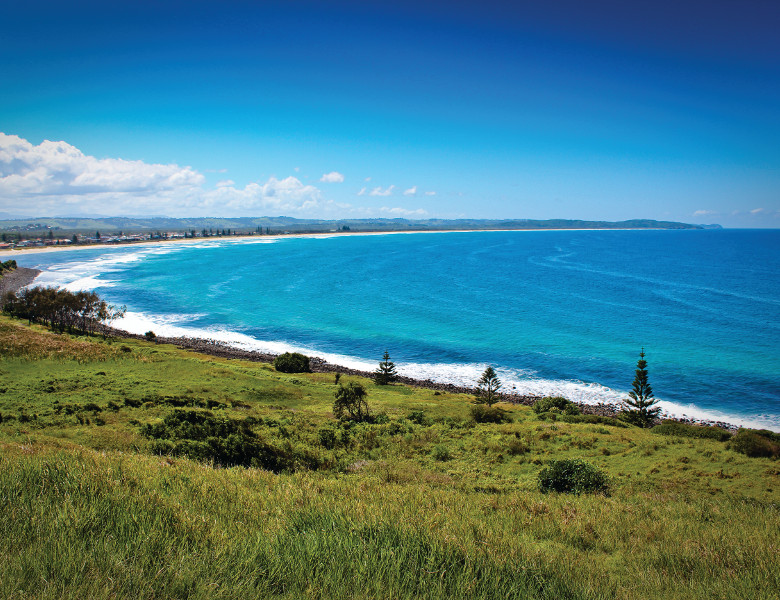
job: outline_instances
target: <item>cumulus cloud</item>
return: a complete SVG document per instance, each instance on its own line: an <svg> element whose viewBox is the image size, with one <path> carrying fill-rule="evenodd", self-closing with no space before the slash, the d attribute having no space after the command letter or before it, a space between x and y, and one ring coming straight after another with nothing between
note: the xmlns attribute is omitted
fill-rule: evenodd
<svg viewBox="0 0 780 600"><path fill-rule="evenodd" d="M324 173L320 179L321 182L332 183L340 183L344 181L344 175L335 171L334 171L325 174Z"/></svg>
<svg viewBox="0 0 780 600"><path fill-rule="evenodd" d="M100 159L87 155L68 143L47 141L35 145L17 136L0 133L0 207L18 209L22 203L27 211L42 215L91 212L106 214L140 214L144 213L178 215L207 214L222 215L248 214L264 210L290 214L310 214L314 211L326 212L332 203L324 201L320 190L293 177L279 179L272 177L265 182L253 182L240 189L232 180L222 180L212 189L204 189L205 177L194 169L173 164L152 164L115 158Z"/></svg>
<svg viewBox="0 0 780 600"><path fill-rule="evenodd" d="M407 189L402 193L405 195L415 195L417 192L417 186L411 186L413 187Z"/></svg>
<svg viewBox="0 0 780 600"><path fill-rule="evenodd" d="M396 187L393 185L391 185L383 190L381 187L376 187L368 194L371 196L388 196L392 195L393 189Z"/></svg>
<svg viewBox="0 0 780 600"><path fill-rule="evenodd" d="M174 164L164 165L117 159L100 159L85 155L75 147L65 142L44 141L36 146L17 136L0 133L0 192L3 196L22 195L116 193L131 193L160 192L200 186L204 181L204 176L189 167L180 167Z"/></svg>

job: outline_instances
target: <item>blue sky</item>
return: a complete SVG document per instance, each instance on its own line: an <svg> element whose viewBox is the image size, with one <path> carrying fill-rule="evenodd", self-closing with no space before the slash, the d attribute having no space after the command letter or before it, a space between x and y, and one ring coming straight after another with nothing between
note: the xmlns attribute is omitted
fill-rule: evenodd
<svg viewBox="0 0 780 600"><path fill-rule="evenodd" d="M780 2L769 1L539 2L293 2L28 2L4 7L0 36L0 212L33 216L85 214L341 217L663 219L741 227L780 227Z"/></svg>

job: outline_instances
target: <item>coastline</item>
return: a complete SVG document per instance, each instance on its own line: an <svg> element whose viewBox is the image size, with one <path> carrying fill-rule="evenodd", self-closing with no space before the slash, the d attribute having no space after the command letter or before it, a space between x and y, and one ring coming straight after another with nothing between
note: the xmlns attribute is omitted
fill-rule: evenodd
<svg viewBox="0 0 780 600"><path fill-rule="evenodd" d="M278 355L236 348L226 343L210 339L189 337L165 337L159 336L150 341L158 344L171 344L178 348L216 357L266 363L272 363ZM453 384L436 382L429 379L419 379L400 375L397 383L442 393L474 395L477 389ZM336 373L373 379L373 373L331 363L317 356L310 356L311 371L315 373ZM605 417L617 417L623 409L620 405L609 402L602 402L594 404L575 402L583 415L593 415ZM687 424L719 427L734 432L740 427L728 422L670 416L665 414L664 419ZM500 402L518 405L532 406L541 396L502 393ZM105 328L107 334L121 338L129 338L149 341L144 335L135 334L119 329L109 327Z"/></svg>
<svg viewBox="0 0 780 600"><path fill-rule="evenodd" d="M234 244L261 243L287 238L326 238L338 236L367 236L420 233L460 233L512 231L573 231L567 230L453 230L421 231L301 233L269 236L241 236L147 241L121 245L152 248L159 244L208 243L229 247ZM159 337L160 343L170 343L198 352L231 358L268 362L272 362L276 355L233 347L226 342L194 337ZM409 369L406 377L402 378L402 383L443 392L473 394L473 388L463 387L463 383L469 384L470 380L455 379L456 383L445 383L419 378L420 372ZM586 400L595 404L578 403L583 413L607 416L615 416L622 408L613 395L594 395ZM759 427L754 424L745 424L736 417L735 423L716 419L728 419L728 415L706 414L692 417L676 410L664 417L683 422L716 425L735 430L740 422L749 427ZM371 377L373 372L360 370L337 363L339 357L331 356L332 364L321 358L313 358L313 366L316 371L348 374ZM11 256L20 257L26 252L34 253L86 249L109 249L108 245L96 245L33 248L16 251L9 251ZM509 403L530 405L540 396L505 394L504 399ZM25 269L28 273L25 279L18 279L14 289L27 285L41 272L31 269ZM144 338L143 336L116 329L117 336ZM187 332L169 331L169 335L187 335ZM208 332L192 332L197 336ZM146 329L132 329L140 333ZM423 369L423 377L428 376ZM438 381L447 381L446 377ZM537 392L531 388L530 393ZM316 356L313 350L311 356ZM567 395L564 391L559 394Z"/></svg>
<svg viewBox="0 0 780 600"><path fill-rule="evenodd" d="M427 234L466 233L506 232L538 232L587 231L662 231L666 229L643 228L639 229L595 228L585 229L467 229L435 230L389 231L346 231L307 233L299 233L264 235L246 235L200 238L187 238L148 240L135 242L126 242L118 244L101 244L37 246L14 249L0 250L0 258L20 257L30 254L34 254L80 250L95 250L111 248L138 247L152 246L159 244L195 244L228 242L267 241L276 241L282 239L309 238L318 238L323 239L334 237Z"/></svg>
<svg viewBox="0 0 780 600"><path fill-rule="evenodd" d="M24 287L31 284L42 271L37 269L33 269L24 267L18 267L14 270L0 277L0 299L7 293L15 292Z"/></svg>

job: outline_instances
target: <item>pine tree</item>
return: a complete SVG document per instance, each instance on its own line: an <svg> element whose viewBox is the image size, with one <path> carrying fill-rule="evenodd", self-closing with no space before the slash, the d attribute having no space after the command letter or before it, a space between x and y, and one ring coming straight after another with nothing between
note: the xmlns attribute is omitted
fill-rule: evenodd
<svg viewBox="0 0 780 600"><path fill-rule="evenodd" d="M492 406L499 398L499 391L502 385L493 368L489 365L482 375L478 382L476 396L476 402Z"/></svg>
<svg viewBox="0 0 780 600"><path fill-rule="evenodd" d="M660 412L660 407L655 407L658 401L654 397L652 388L648 382L647 362L644 360L645 354L642 348L636 370L631 392L629 392L629 397L622 402L626 405L625 414L628 421L632 422L642 427L649 427Z"/></svg>
<svg viewBox="0 0 780 600"><path fill-rule="evenodd" d="M398 376L395 365L390 359L388 351L386 350L383 356L383 360L379 363L379 367L375 372L375 382L379 385L386 385L398 380Z"/></svg>

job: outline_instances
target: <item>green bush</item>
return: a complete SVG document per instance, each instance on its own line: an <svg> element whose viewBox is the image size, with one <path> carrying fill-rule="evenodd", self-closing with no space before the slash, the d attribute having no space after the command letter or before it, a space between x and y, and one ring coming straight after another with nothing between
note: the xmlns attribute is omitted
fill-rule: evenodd
<svg viewBox="0 0 780 600"><path fill-rule="evenodd" d="M311 372L309 358L306 356L299 353L291 353L287 352L276 357L273 363L275 370L286 373L298 373Z"/></svg>
<svg viewBox="0 0 780 600"><path fill-rule="evenodd" d="M143 435L154 440L151 447L154 453L188 457L195 460L209 461L219 466L241 466L261 468L275 472L294 471L302 468L315 469L320 465L318 459L306 450L297 449L287 442L278 447L261 440L252 430L249 423L245 420L217 417L207 411L177 410L165 417L161 423L143 425L140 430Z"/></svg>
<svg viewBox="0 0 780 600"><path fill-rule="evenodd" d="M431 419L426 416L424 410L413 410L406 418L411 422L421 426L427 426L431 425Z"/></svg>
<svg viewBox="0 0 780 600"><path fill-rule="evenodd" d="M775 458L780 457L780 435L767 430L762 430L740 429L738 433L733 436L730 441L728 447L749 457L770 457Z"/></svg>
<svg viewBox="0 0 780 600"><path fill-rule="evenodd" d="M501 408L479 404L471 407L471 415L474 421L478 423L508 423L512 422L511 414Z"/></svg>
<svg viewBox="0 0 780 600"><path fill-rule="evenodd" d="M712 439L719 441L728 441L733 436L730 432L724 429L717 427L692 425L671 421L664 421L662 424L654 426L651 431L656 434L686 437Z"/></svg>
<svg viewBox="0 0 780 600"><path fill-rule="evenodd" d="M576 404L562 397L545 397L535 402L533 406L534 412L538 414L553 412L551 413L570 415L576 415L580 414L580 411Z"/></svg>
<svg viewBox="0 0 780 600"><path fill-rule="evenodd" d="M608 479L606 475L594 466L580 459L552 460L538 475L538 482L539 490L544 493L551 492L571 493L578 494L592 492L601 492L606 493L608 489Z"/></svg>
<svg viewBox="0 0 780 600"><path fill-rule="evenodd" d="M447 445L443 444L437 444L433 449L431 456L437 461L449 461L452 457L450 449Z"/></svg>

